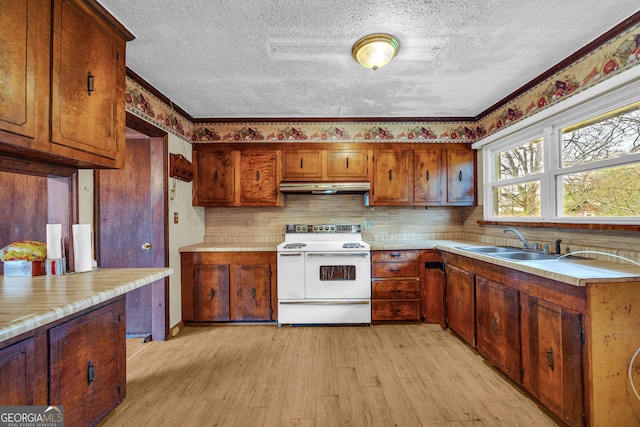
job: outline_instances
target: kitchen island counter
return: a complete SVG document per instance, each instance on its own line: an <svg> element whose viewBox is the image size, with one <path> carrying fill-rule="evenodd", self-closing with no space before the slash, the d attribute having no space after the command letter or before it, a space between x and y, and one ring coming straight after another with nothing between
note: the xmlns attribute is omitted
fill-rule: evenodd
<svg viewBox="0 0 640 427"><path fill-rule="evenodd" d="M108 269L95 269L90 272L69 274L58 276L15 277L1 276L0 291L0 344L4 341L84 310L170 275L174 272L172 268L112 268Z"/></svg>

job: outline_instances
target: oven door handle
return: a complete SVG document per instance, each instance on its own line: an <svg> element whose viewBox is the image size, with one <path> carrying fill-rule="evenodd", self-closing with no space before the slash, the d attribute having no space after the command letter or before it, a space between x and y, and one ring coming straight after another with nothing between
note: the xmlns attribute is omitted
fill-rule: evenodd
<svg viewBox="0 0 640 427"><path fill-rule="evenodd" d="M279 256L284 257L291 257L302 256L302 253L280 253Z"/></svg>
<svg viewBox="0 0 640 427"><path fill-rule="evenodd" d="M307 256L314 257L363 257L365 258L369 256L369 253L365 252L356 253L342 252L335 252L333 253L307 253Z"/></svg>

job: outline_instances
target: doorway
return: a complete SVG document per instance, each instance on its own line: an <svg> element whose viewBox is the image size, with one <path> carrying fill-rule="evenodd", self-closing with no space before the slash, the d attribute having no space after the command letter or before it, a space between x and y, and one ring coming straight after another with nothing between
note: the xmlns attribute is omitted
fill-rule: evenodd
<svg viewBox="0 0 640 427"><path fill-rule="evenodd" d="M168 266L167 137L165 132L127 113L125 167L121 170L96 170L94 175L96 244L96 259L99 266L106 268L143 268ZM126 294L126 336L163 341L169 338L169 282L167 277Z"/></svg>

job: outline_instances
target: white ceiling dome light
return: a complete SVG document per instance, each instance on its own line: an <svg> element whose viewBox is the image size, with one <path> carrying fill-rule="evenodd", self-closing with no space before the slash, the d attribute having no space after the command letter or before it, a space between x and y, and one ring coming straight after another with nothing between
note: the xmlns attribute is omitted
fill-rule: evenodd
<svg viewBox="0 0 640 427"><path fill-rule="evenodd" d="M397 38L388 34L377 33L366 36L357 41L353 46L352 50L352 54L355 60L363 66L375 70L387 64L397 53L400 47L400 44Z"/></svg>

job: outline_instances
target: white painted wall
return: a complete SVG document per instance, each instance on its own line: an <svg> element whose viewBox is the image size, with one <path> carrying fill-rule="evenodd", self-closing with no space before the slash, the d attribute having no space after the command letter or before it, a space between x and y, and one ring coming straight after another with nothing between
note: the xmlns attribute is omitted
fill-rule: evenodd
<svg viewBox="0 0 640 427"><path fill-rule="evenodd" d="M168 204L169 220L169 267L173 268L175 272L169 279L170 286L169 301L170 326L173 327L181 321L180 268L180 255L178 251L180 247L202 242L204 234L204 207L192 207L192 182L188 183L169 177L168 182L169 199ZM93 211L94 198L93 175L93 170L81 170L78 175L79 203L79 223L94 224ZM192 153L191 144L172 134L168 134L168 153L182 154L186 159L191 160ZM178 224L173 224L174 212L178 213L179 220Z"/></svg>

